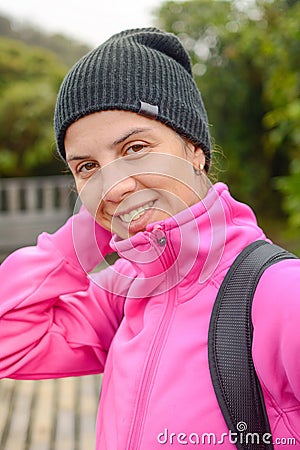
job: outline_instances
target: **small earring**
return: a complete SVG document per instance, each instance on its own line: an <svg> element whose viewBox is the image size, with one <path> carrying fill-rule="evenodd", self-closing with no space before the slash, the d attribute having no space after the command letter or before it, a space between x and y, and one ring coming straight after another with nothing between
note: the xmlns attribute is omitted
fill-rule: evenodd
<svg viewBox="0 0 300 450"><path fill-rule="evenodd" d="M194 167L194 171L196 175L200 175L204 168L204 166L205 165L201 164L199 165L199 169L198 169Z"/></svg>

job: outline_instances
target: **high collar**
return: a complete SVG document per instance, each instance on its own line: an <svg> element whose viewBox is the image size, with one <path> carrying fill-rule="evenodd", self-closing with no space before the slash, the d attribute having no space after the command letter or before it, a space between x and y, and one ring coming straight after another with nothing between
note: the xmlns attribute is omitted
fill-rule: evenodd
<svg viewBox="0 0 300 450"><path fill-rule="evenodd" d="M114 235L110 244L120 257L129 261L133 266L136 274L134 285L131 289L132 296L139 296L142 288L144 295L165 292L179 283L188 283L195 282L204 283L212 277L224 261L232 260L247 244L255 240L265 238L263 232L258 228L254 214L248 206L234 200L229 193L227 186L222 183L218 183L210 188L206 197L196 204L163 221L149 224L145 232L140 232L131 238L123 240Z"/></svg>

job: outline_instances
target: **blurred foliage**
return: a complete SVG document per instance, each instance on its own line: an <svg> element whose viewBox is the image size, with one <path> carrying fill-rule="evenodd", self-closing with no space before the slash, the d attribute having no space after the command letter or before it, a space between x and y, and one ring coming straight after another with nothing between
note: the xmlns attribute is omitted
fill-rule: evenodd
<svg viewBox="0 0 300 450"><path fill-rule="evenodd" d="M0 16L0 36L4 36L13 39L20 40L29 45L37 46L51 50L60 58L63 63L69 66L73 65L83 54L87 53L91 49L85 44L77 41L67 36L60 34L48 34L39 30L31 25L18 22L1 15Z"/></svg>
<svg viewBox="0 0 300 450"><path fill-rule="evenodd" d="M0 177L34 175L35 171L43 173L43 167L47 168L47 172L61 170L62 166L58 160L56 165L54 156L55 150L53 131L53 113L57 92L62 79L67 69L52 52L35 47L28 46L18 41L0 37L0 93L1 97L0 110Z"/></svg>
<svg viewBox="0 0 300 450"><path fill-rule="evenodd" d="M53 114L57 93L62 80L70 65L74 63L90 49L86 46L64 36L45 34L28 25L20 25L5 17L0 15L0 94L1 98L0 109L0 177L45 175L56 174L65 170L65 165L56 154L53 130Z"/></svg>
<svg viewBox="0 0 300 450"><path fill-rule="evenodd" d="M300 158L296 159L296 158L292 161L291 168L291 172L289 176L283 177L279 177L276 181L278 188L283 192L284 196L284 207L286 211L289 215L290 224L293 230L294 229L300 230L300 165Z"/></svg>
<svg viewBox="0 0 300 450"><path fill-rule="evenodd" d="M289 217L291 226L299 230L300 190L300 85L299 67L300 63L300 0L249 0L245 1L191 0L187 1L165 1L157 12L157 25L178 35L191 55L194 74L207 108L216 150L215 162L219 167L219 177L229 184L234 195L254 208L262 222L269 223L272 228L279 227L285 212Z"/></svg>

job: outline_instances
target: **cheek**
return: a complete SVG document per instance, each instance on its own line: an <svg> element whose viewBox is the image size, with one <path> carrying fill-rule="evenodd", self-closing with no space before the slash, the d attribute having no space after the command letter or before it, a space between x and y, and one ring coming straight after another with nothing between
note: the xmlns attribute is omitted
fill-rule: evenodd
<svg viewBox="0 0 300 450"><path fill-rule="evenodd" d="M91 179L86 182L77 182L76 187L79 197L82 203L94 218L98 213L99 207L101 203L101 197L99 194L99 190L95 184Z"/></svg>
<svg viewBox="0 0 300 450"><path fill-rule="evenodd" d="M192 186L191 182L193 179L193 172L189 177L183 179L173 175L159 174L152 173L139 178L140 184L146 189L151 190L156 192L156 195L160 202L160 206L169 208L182 209L198 201L196 186Z"/></svg>
<svg viewBox="0 0 300 450"><path fill-rule="evenodd" d="M191 176L185 178L174 175L157 175L153 174L149 179L148 186L154 189L158 189L165 193L175 194L176 196L183 197L189 196L193 194L195 190L192 184L192 180L193 181Z"/></svg>
<svg viewBox="0 0 300 450"><path fill-rule="evenodd" d="M168 179L165 183L161 183L161 198L164 202L164 204L168 204L174 214L198 202L199 200L199 196L197 193L197 189L191 185L183 182L182 180Z"/></svg>
<svg viewBox="0 0 300 450"><path fill-rule="evenodd" d="M136 181L142 186L147 188L149 189L154 188L154 189L158 188L162 185L163 181L166 177L161 175L154 172L152 173L139 175L139 174L135 176Z"/></svg>

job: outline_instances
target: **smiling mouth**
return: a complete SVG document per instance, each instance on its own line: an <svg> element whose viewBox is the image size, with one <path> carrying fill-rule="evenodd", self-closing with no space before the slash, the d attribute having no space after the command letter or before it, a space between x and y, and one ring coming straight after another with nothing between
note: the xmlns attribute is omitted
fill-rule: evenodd
<svg viewBox="0 0 300 450"><path fill-rule="evenodd" d="M126 223L129 223L138 219L149 209L153 206L154 202L155 201L152 201L136 209L131 210L129 213L121 214L119 216L122 221Z"/></svg>

